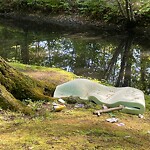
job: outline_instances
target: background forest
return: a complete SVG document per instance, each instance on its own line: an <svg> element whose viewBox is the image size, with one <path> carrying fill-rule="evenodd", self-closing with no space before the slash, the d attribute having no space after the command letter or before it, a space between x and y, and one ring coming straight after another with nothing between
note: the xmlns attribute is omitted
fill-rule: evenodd
<svg viewBox="0 0 150 150"><path fill-rule="evenodd" d="M6 1L1 0L0 3L0 11L1 13L5 12L26 12L52 14L62 14L62 13L70 15L71 14L79 14L84 16L87 17L87 16L93 19L105 21L105 22L122 23L126 20L131 21L135 21L143 24L148 22L150 18L150 5L149 0L4 0Z"/></svg>

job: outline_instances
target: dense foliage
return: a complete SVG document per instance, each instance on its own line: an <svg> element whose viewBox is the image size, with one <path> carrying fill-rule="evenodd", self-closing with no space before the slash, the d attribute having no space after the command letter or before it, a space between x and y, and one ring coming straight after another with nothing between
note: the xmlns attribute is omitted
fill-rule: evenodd
<svg viewBox="0 0 150 150"><path fill-rule="evenodd" d="M96 19L106 21L117 22L123 19L127 19L126 18L130 12L137 19L135 20L139 20L142 18L143 20L147 19L146 20L150 18L150 5L149 0L4 0L6 1L0 0L0 12L12 12L17 11L22 12L26 11L31 12L40 12L48 14L65 13L70 14L74 13L81 14L86 16L90 16L92 19Z"/></svg>

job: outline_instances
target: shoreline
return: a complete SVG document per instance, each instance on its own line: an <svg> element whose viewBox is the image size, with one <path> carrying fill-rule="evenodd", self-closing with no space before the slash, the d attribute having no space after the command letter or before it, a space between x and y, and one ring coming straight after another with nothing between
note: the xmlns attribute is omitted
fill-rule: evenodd
<svg viewBox="0 0 150 150"><path fill-rule="evenodd" d="M61 14L55 15L46 15L41 13L39 14L34 14L28 13L30 14L25 14L13 12L14 13L0 13L0 17L3 19L11 19L15 21L25 21L38 24L39 25L46 24L50 24L55 25L59 27L64 27L67 31L68 29L83 30L100 30L100 29L105 31L109 31L114 30L116 33L116 31L121 32L123 31L126 32L123 26L110 23L100 22L102 21L93 20L89 18L86 18L82 16L77 14L67 15L64 14L60 15Z"/></svg>
<svg viewBox="0 0 150 150"><path fill-rule="evenodd" d="M127 35L131 33L131 34L135 34L136 33L139 35L150 34L150 24L147 25L149 26L138 26L130 30L126 30L124 26L120 24L116 24L104 22L90 19L91 18L86 18L83 16L76 14L67 15L65 14L59 15L61 14L55 15L46 15L42 13L37 14L31 13L26 14L17 12L14 12L10 13L0 13L0 18L3 19L7 20L11 20L14 22L26 23L27 22L31 24L35 23L37 25L45 25L49 26L50 25L55 26L55 28L59 29L59 28L64 30L81 31L85 32L88 31L95 31L106 32L109 34L115 35L116 34L123 34Z"/></svg>

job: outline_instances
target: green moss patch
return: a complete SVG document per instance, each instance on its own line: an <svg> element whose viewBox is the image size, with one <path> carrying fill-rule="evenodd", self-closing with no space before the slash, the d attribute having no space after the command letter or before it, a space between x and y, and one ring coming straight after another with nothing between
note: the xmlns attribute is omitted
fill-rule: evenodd
<svg viewBox="0 0 150 150"><path fill-rule="evenodd" d="M71 80L75 78L76 78L78 77L74 74L58 68L51 68L40 66L31 65L27 65L19 63L8 63L19 71L23 72L24 74L29 75L29 76L38 80L45 81L48 83L52 83L51 84L56 86L63 83Z"/></svg>

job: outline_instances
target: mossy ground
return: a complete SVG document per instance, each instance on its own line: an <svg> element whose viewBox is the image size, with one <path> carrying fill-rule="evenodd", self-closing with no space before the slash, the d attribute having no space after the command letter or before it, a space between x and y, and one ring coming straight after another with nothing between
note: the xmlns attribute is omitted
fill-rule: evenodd
<svg viewBox="0 0 150 150"><path fill-rule="evenodd" d="M98 149L119 150L134 150L132 149L148 150L150 145L149 140L150 142L150 96L146 96L146 104L147 108L143 118L139 118L138 116L134 115L125 114L120 112L107 113L103 114L99 117L93 115L93 111L100 108L95 105L91 105L91 107L81 108L75 108L73 104L67 105L66 109L60 112L52 112L52 103L34 102L28 101L29 105L37 111L37 116L32 117L23 115L22 113L18 113L7 111L0 110L0 149L3 150L52 150L50 149L59 150L57 149L66 150L94 150ZM118 126L117 123L110 123L105 120L113 115L120 120L118 123L124 123L124 126ZM40 74L42 79L42 75L43 72L47 74L50 72L45 68L45 70L37 70ZM29 70L25 68L24 72L29 75L31 73L35 71L34 69ZM43 76L43 80L49 81L47 77ZM69 75L70 78L74 77ZM33 76L36 78L38 76ZM63 81L63 78L60 79Z"/></svg>
<svg viewBox="0 0 150 150"><path fill-rule="evenodd" d="M28 75L33 78L37 79L41 81L47 82L55 85L55 86L71 80L75 78L76 78L78 77L74 74L70 72L70 73L58 68L51 68L39 66L30 65L26 65L18 63L11 63L9 64L13 66L13 67L27 75Z"/></svg>
<svg viewBox="0 0 150 150"><path fill-rule="evenodd" d="M122 126L117 126L117 123L110 123L105 120L111 116L108 114L104 114L99 117L93 115L91 109L70 109L67 108L61 112L50 112L45 116L41 116L30 118L21 114L14 113L6 111L5 112L1 111L0 114L0 149L3 150L9 149L10 150L24 150L28 149L41 150L53 149L58 150L58 149L67 150L80 150L111 149L139 149L148 150L150 145L150 132L149 134L150 126L150 122L149 115L147 112L144 119L138 118L137 116L131 115L123 114L119 112L114 113L117 118L119 118L119 122L122 122L126 125Z"/></svg>

